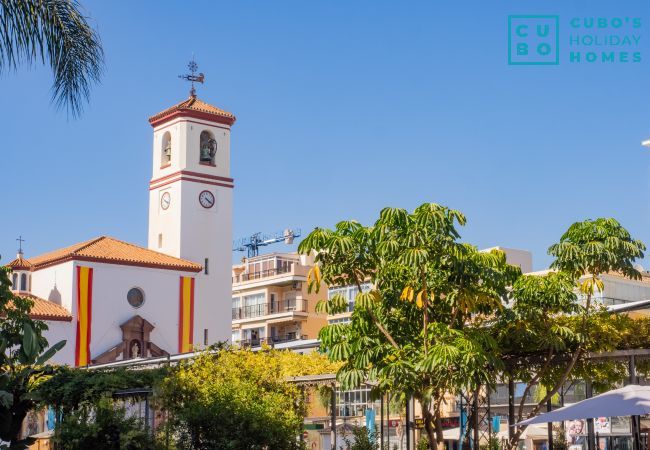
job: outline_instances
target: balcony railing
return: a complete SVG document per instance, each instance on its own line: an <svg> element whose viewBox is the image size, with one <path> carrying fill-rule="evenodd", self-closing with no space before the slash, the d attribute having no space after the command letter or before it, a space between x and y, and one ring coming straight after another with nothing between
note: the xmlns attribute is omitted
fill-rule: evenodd
<svg viewBox="0 0 650 450"><path fill-rule="evenodd" d="M307 312L307 299L288 299L286 300L278 301L255 305L232 308L232 319L236 320L240 319L255 318L275 314L289 312Z"/></svg>
<svg viewBox="0 0 650 450"><path fill-rule="evenodd" d="M285 335L269 337L270 338L265 338L247 339L239 341L239 345L242 347L253 347L260 346L263 344L271 345L272 346L276 344L295 341L298 340L304 340L308 339L308 335L298 335L295 333L290 333Z"/></svg>
<svg viewBox="0 0 650 450"><path fill-rule="evenodd" d="M243 273L239 275L231 278L233 283L239 283L247 281L260 279L274 276L286 273L291 273L293 265L289 265L272 269L268 269L260 271Z"/></svg>

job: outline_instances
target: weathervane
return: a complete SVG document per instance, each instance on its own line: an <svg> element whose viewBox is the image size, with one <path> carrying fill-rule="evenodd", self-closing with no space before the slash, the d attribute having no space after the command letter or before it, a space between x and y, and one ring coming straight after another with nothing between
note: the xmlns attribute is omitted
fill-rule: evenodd
<svg viewBox="0 0 650 450"><path fill-rule="evenodd" d="M195 85L194 87L194 82L197 82L203 84L205 77L203 73L196 74L198 68L198 64L195 61L193 56L192 60L189 62L188 67L190 74L183 75L179 75L179 78L186 80L191 82L191 88L190 93L192 97L196 96Z"/></svg>

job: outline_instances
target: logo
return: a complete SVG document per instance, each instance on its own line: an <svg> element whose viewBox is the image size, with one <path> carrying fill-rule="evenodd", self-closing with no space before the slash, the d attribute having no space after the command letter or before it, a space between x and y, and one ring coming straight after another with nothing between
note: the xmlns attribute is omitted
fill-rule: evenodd
<svg viewBox="0 0 650 450"><path fill-rule="evenodd" d="M559 16L553 15L509 15L508 20L508 65L559 65Z"/></svg>

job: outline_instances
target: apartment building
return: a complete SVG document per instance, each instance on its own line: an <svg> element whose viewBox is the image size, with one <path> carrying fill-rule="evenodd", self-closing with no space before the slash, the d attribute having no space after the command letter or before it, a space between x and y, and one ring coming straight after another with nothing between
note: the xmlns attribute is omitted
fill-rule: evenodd
<svg viewBox="0 0 650 450"><path fill-rule="evenodd" d="M327 317L316 314L315 309L318 299L326 297L327 289L323 284L320 294L308 293L307 275L313 264L313 257L291 253L272 253L243 259L241 264L233 266L232 273L232 342L251 347L259 346L263 343L273 345L289 343L295 344L317 340L320 329L327 324Z"/></svg>

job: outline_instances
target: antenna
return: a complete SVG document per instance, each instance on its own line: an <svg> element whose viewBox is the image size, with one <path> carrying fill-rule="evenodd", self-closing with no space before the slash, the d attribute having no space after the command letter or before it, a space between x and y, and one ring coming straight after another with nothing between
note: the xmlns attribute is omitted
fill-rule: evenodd
<svg viewBox="0 0 650 450"><path fill-rule="evenodd" d="M295 238L301 235L301 229L285 229L285 231L265 234L259 232L255 233L249 237L240 239L233 242L233 251L246 251L249 258L259 255L259 247L265 246L284 241L285 245L291 245Z"/></svg>

